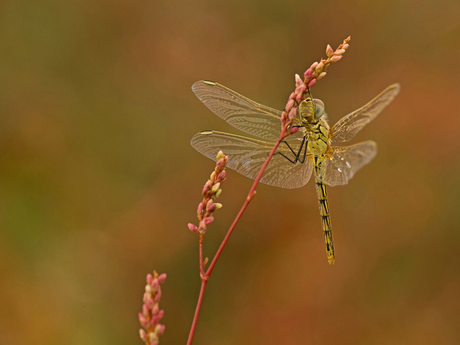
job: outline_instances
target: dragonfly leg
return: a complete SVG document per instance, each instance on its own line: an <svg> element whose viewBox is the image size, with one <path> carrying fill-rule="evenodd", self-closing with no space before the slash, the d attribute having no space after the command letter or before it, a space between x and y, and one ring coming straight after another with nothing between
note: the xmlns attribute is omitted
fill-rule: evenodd
<svg viewBox="0 0 460 345"><path fill-rule="evenodd" d="M276 152L274 155L279 154L285 158L289 161L294 164L298 161L303 164L305 162L307 150L306 140L305 136L302 140L301 146L297 152L295 152L292 148L285 140L280 143L284 143L290 150L294 156L294 160L288 157L284 154L280 152ZM301 158L302 152L302 148L303 150L303 155Z"/></svg>

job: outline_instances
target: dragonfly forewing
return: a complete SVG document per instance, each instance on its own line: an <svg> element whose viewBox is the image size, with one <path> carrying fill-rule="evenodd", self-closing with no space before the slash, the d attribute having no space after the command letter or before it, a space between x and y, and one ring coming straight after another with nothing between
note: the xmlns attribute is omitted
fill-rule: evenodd
<svg viewBox="0 0 460 345"><path fill-rule="evenodd" d="M345 116L340 120L331 128L330 132L331 144L335 143L346 142L352 139L363 127L376 118L379 113L389 104L390 104L399 92L400 88L400 84L394 84L388 87L372 100L362 107Z"/></svg>
<svg viewBox="0 0 460 345"><path fill-rule="evenodd" d="M280 120L282 112L251 100L220 84L210 81L198 81L192 86L192 90L196 95L211 111L234 127L246 133L265 140L277 140L280 134L281 126ZM300 124L300 120L296 119L294 125ZM295 137L301 137L300 133L295 135Z"/></svg>

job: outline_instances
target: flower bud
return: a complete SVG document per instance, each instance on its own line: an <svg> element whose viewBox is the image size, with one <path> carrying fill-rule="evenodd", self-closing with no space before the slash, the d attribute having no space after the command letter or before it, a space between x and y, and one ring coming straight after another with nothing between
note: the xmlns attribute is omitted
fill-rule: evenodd
<svg viewBox="0 0 460 345"><path fill-rule="evenodd" d="M203 220L206 225L208 225L212 223L214 219L214 217L210 216L209 217L205 217Z"/></svg>
<svg viewBox="0 0 460 345"><path fill-rule="evenodd" d="M303 84L303 82L298 74L295 74L295 81L296 87L298 87Z"/></svg>
<svg viewBox="0 0 460 345"><path fill-rule="evenodd" d="M290 111L294 105L295 104L294 99L292 99L290 98L287 103L285 107L285 108L286 111ZM293 93L294 95L295 98L295 93Z"/></svg>
<svg viewBox="0 0 460 345"><path fill-rule="evenodd" d="M326 72L322 72L322 74L321 72L317 79L319 80L325 76L326 74Z"/></svg>
<svg viewBox="0 0 460 345"><path fill-rule="evenodd" d="M223 182L226 178L226 171L222 171L217 177L217 180Z"/></svg>
<svg viewBox="0 0 460 345"><path fill-rule="evenodd" d="M318 73L321 73L323 71L324 67L324 65L322 61L316 66L315 70L317 74Z"/></svg>
<svg viewBox="0 0 460 345"><path fill-rule="evenodd" d="M224 151L219 151L216 157L217 160L221 160L220 159L225 157L224 153L222 152Z"/></svg>
<svg viewBox="0 0 460 345"><path fill-rule="evenodd" d="M334 52L332 48L328 43L326 50L326 54L329 58L333 53Z"/></svg>
<svg viewBox="0 0 460 345"><path fill-rule="evenodd" d="M213 185L212 189L211 189L213 193L216 193L220 187L220 182L218 182L214 185Z"/></svg>
<svg viewBox="0 0 460 345"><path fill-rule="evenodd" d="M331 59L332 62L336 62L340 60L343 56L341 55L333 55Z"/></svg>
<svg viewBox="0 0 460 345"><path fill-rule="evenodd" d="M197 228L194 224L190 223L188 223L188 228L193 232L197 232L198 229Z"/></svg>

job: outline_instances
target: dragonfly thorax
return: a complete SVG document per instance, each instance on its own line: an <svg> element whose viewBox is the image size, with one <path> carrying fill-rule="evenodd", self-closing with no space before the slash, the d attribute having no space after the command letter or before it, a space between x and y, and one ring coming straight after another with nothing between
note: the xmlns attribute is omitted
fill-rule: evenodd
<svg viewBox="0 0 460 345"><path fill-rule="evenodd" d="M313 155L318 157L327 153L330 145L329 140L329 127L326 121L320 120L313 124L308 125L307 130L309 132L308 139L308 149Z"/></svg>

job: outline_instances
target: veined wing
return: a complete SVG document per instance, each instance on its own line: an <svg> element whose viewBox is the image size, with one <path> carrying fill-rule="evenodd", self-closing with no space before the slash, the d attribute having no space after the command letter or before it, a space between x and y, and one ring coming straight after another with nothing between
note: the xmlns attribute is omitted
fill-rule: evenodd
<svg viewBox="0 0 460 345"><path fill-rule="evenodd" d="M319 179L329 186L334 186L347 184L354 174L373 159L377 153L377 146L375 142L370 140L346 147L334 146L333 145L330 157L325 159L320 170Z"/></svg>
<svg viewBox="0 0 460 345"><path fill-rule="evenodd" d="M345 142L351 140L356 134L359 131L367 124L371 121L393 100L400 90L400 84L393 84L387 88L367 104L347 115L340 120L331 128L330 133L331 142L336 143Z"/></svg>
<svg viewBox="0 0 460 345"><path fill-rule="evenodd" d="M234 127L246 133L265 140L277 140L280 134L281 128L280 119L282 112L253 101L239 94L224 86L212 81L198 81L192 86L192 90L201 101L213 112ZM293 125L300 125L300 121L296 119ZM301 133L296 133L291 136L302 137Z"/></svg>
<svg viewBox="0 0 460 345"><path fill-rule="evenodd" d="M275 144L275 141L263 141L237 135L215 131L202 131L191 138L191 145L198 151L209 158L215 161L217 153L221 150L229 157L228 167L235 170L241 174L252 179L256 178L262 166ZM260 182L266 184L278 187L290 189L302 187L308 182L312 172L313 164L310 155L303 163L298 162L294 164L280 154L275 154L272 158L264 173ZM294 160L294 154L285 143L281 143L277 151ZM300 149L301 141L295 139L287 142L295 153Z"/></svg>

